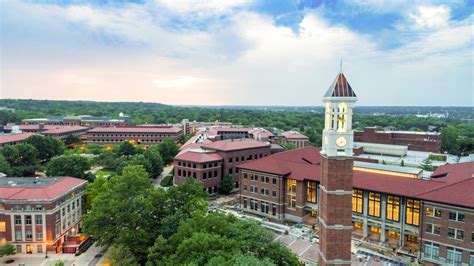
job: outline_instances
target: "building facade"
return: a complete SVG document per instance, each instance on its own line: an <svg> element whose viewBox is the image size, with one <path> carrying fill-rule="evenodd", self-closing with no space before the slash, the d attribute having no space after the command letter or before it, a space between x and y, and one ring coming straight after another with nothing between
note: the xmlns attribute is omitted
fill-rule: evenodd
<svg viewBox="0 0 474 266"><path fill-rule="evenodd" d="M85 192L87 181L80 179L69 177L34 178L27 177L16 178L0 178L0 227L0 243L14 245L18 253L28 253L63 252L68 243L68 239L75 236L80 231L80 223L84 208L84 202L83 197Z"/></svg>
<svg viewBox="0 0 474 266"><path fill-rule="evenodd" d="M193 145L188 149L182 150L174 159L175 164L174 179L175 184L179 184L185 181L188 177L192 177L202 182L208 192L215 193L219 190L221 181L225 175L229 175L233 177L235 189L240 187L237 165L243 163L265 157L271 154L271 145L267 142L262 142L251 139L240 139L238 140L223 140L212 142L209 141L199 145Z"/></svg>
<svg viewBox="0 0 474 266"><path fill-rule="evenodd" d="M14 146L21 143L28 138L33 135L36 135L33 133L21 133L17 134L12 134L4 135L0 135L0 148L6 146Z"/></svg>
<svg viewBox="0 0 474 266"><path fill-rule="evenodd" d="M37 125L41 124L53 126L81 126L90 128L99 127L129 126L130 126L132 122L130 116L124 115L120 113L118 119L111 119L110 117L102 116L91 116L87 115L77 116L69 116L67 117L59 116L44 118L23 119L21 124L28 125Z"/></svg>
<svg viewBox="0 0 474 266"><path fill-rule="evenodd" d="M373 127L369 127L364 129L364 131L356 131L354 134L354 138L356 142L375 143L383 144L400 145L407 146L409 150L430 152L439 153L441 152L442 137L440 133L434 132L422 132L400 131L378 131Z"/></svg>
<svg viewBox="0 0 474 266"><path fill-rule="evenodd" d="M157 144L161 142L165 139L171 139L175 141L178 141L182 135L181 129L171 126L135 126L131 127L96 127L86 132L86 142L100 145L111 144L117 144L122 143L125 141L131 141L137 144L148 145Z"/></svg>
<svg viewBox="0 0 474 266"><path fill-rule="evenodd" d="M56 125L34 124L30 125L19 125L18 130L25 133L35 133L43 135L52 137L56 139L62 140L66 139L69 135L81 137L90 129L82 126L72 126ZM9 125L4 128L5 132L11 132L14 130L14 126Z"/></svg>
<svg viewBox="0 0 474 266"><path fill-rule="evenodd" d="M294 146L296 148L301 148L306 147L310 145L310 142L308 137L300 133L293 131L288 131L280 134L279 136L275 137L275 143L280 144L290 144Z"/></svg>

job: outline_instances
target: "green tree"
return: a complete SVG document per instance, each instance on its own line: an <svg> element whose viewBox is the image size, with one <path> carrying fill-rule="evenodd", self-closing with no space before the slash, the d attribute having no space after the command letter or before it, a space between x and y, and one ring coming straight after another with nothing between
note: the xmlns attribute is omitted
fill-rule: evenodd
<svg viewBox="0 0 474 266"><path fill-rule="evenodd" d="M114 245L124 245L137 259L139 263L141 259L146 259L147 247L152 246L158 235L158 231L159 219L164 216L165 191L156 189L149 179L148 174L142 166L128 166L123 171L122 175L114 176L108 181L104 191L95 196L90 210L84 217L84 231L95 238L99 245L111 246Z"/></svg>
<svg viewBox="0 0 474 266"><path fill-rule="evenodd" d="M281 146L286 150L292 150L296 148L295 145L294 145L290 143L282 143Z"/></svg>
<svg viewBox="0 0 474 266"><path fill-rule="evenodd" d="M234 187L234 182L232 176L229 175L229 174L225 174L221 182L220 189L221 193L226 194L230 194L232 191Z"/></svg>
<svg viewBox="0 0 474 266"><path fill-rule="evenodd" d="M64 141L64 144L68 146L74 144L80 143L81 141L79 137L75 135L71 134L69 134Z"/></svg>
<svg viewBox="0 0 474 266"><path fill-rule="evenodd" d="M442 150L447 152L450 153L459 154L459 145L458 141L459 135L459 131L455 126L449 125L441 130L442 140Z"/></svg>
<svg viewBox="0 0 474 266"><path fill-rule="evenodd" d="M437 167L433 166L432 162L429 158L425 158L427 159L424 159L420 165L420 168L426 171L432 171L436 170Z"/></svg>
<svg viewBox="0 0 474 266"><path fill-rule="evenodd" d="M178 154L179 150L179 148L175 141L171 139L166 139L161 142L158 146L159 151L164 163L168 163L169 162Z"/></svg>
<svg viewBox="0 0 474 266"><path fill-rule="evenodd" d="M131 156L135 155L139 152L137 148L132 144L128 141L124 141L118 148L117 153L120 155L127 156Z"/></svg>
<svg viewBox="0 0 474 266"><path fill-rule="evenodd" d="M25 140L25 143L30 144L35 147L38 154L38 159L42 162L49 161L52 157L61 155L64 151L64 144L62 141L55 139L51 137L47 137L40 135L33 135Z"/></svg>
<svg viewBox="0 0 474 266"><path fill-rule="evenodd" d="M9 244L5 244L7 245L0 246L0 257L6 256L8 258L16 254L16 249L13 245Z"/></svg>
<svg viewBox="0 0 474 266"><path fill-rule="evenodd" d="M160 154L159 146L157 145L151 145L144 153L144 158L148 161L148 165L147 172L149 173L150 177L155 179L156 178L160 176L163 171L164 163L162 158Z"/></svg>
<svg viewBox="0 0 474 266"><path fill-rule="evenodd" d="M107 179L103 177L96 177L93 182L87 185L87 189L85 194L86 198L86 210L90 210L91 207L96 198L101 192L106 190L107 188Z"/></svg>
<svg viewBox="0 0 474 266"><path fill-rule="evenodd" d="M4 156L0 154L0 173L2 173L8 176L12 174L12 170L10 165L8 161L6 160Z"/></svg>
<svg viewBox="0 0 474 266"><path fill-rule="evenodd" d="M50 162L48 163L46 168L46 172L48 176L70 176L85 179L87 176L86 171L90 170L91 166L89 161L85 158L78 155L66 155L52 158Z"/></svg>
<svg viewBox="0 0 474 266"><path fill-rule="evenodd" d="M117 244L113 244L109 249L109 258L111 262L112 265L117 266L137 266L141 265L137 262L137 260L135 256L129 249L126 245Z"/></svg>
<svg viewBox="0 0 474 266"><path fill-rule="evenodd" d="M11 170L11 174L14 176L30 176L34 174L38 165L37 152L34 146L24 143L22 143L15 146L8 146L1 149L1 153L6 160L10 166Z"/></svg>

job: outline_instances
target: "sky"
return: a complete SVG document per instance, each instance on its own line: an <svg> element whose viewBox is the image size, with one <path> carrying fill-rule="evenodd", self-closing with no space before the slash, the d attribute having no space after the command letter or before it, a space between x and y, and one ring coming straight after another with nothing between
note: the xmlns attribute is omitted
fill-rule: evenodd
<svg viewBox="0 0 474 266"><path fill-rule="evenodd" d="M358 96L358 105L413 105L474 106L474 27L474 0L431 1L395 0L239 0L227 1L223 0L85 1L34 1L0 0L0 98L51 99L110 101L140 101L179 105L321 105L323 95L341 69Z"/></svg>

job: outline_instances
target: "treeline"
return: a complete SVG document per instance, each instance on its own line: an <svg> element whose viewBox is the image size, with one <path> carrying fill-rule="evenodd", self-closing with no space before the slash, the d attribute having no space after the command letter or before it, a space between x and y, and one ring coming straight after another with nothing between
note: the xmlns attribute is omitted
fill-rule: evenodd
<svg viewBox="0 0 474 266"><path fill-rule="evenodd" d="M126 102L127 103L117 102L65 101L17 100L5 100L0 100L0 106L15 108L17 112L0 111L0 124L11 122L20 122L21 119L59 115L103 115L116 118L120 112L131 115L134 124L149 124L178 123L185 119L192 121L225 121L240 125L282 130L296 130L308 136L312 144L316 146L321 146L321 134L324 124L324 116L320 113L309 112L254 110L222 109L199 107L179 107L164 105L156 103ZM355 113L353 127L359 131L368 126L373 126L381 128L388 126L392 126L399 130L425 131L430 126L438 127L444 138L443 150L458 155L474 152L474 139L471 134L474 130L474 125L467 124L458 119L419 118L414 116L377 116ZM455 129L444 133L444 129L451 125Z"/></svg>

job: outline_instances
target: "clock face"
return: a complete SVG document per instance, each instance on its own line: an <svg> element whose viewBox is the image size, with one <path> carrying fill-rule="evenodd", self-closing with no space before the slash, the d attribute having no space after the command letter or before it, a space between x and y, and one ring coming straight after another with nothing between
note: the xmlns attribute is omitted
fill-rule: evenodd
<svg viewBox="0 0 474 266"><path fill-rule="evenodd" d="M344 137L338 137L336 140L336 144L338 147L342 147L346 146L347 142L346 138Z"/></svg>

